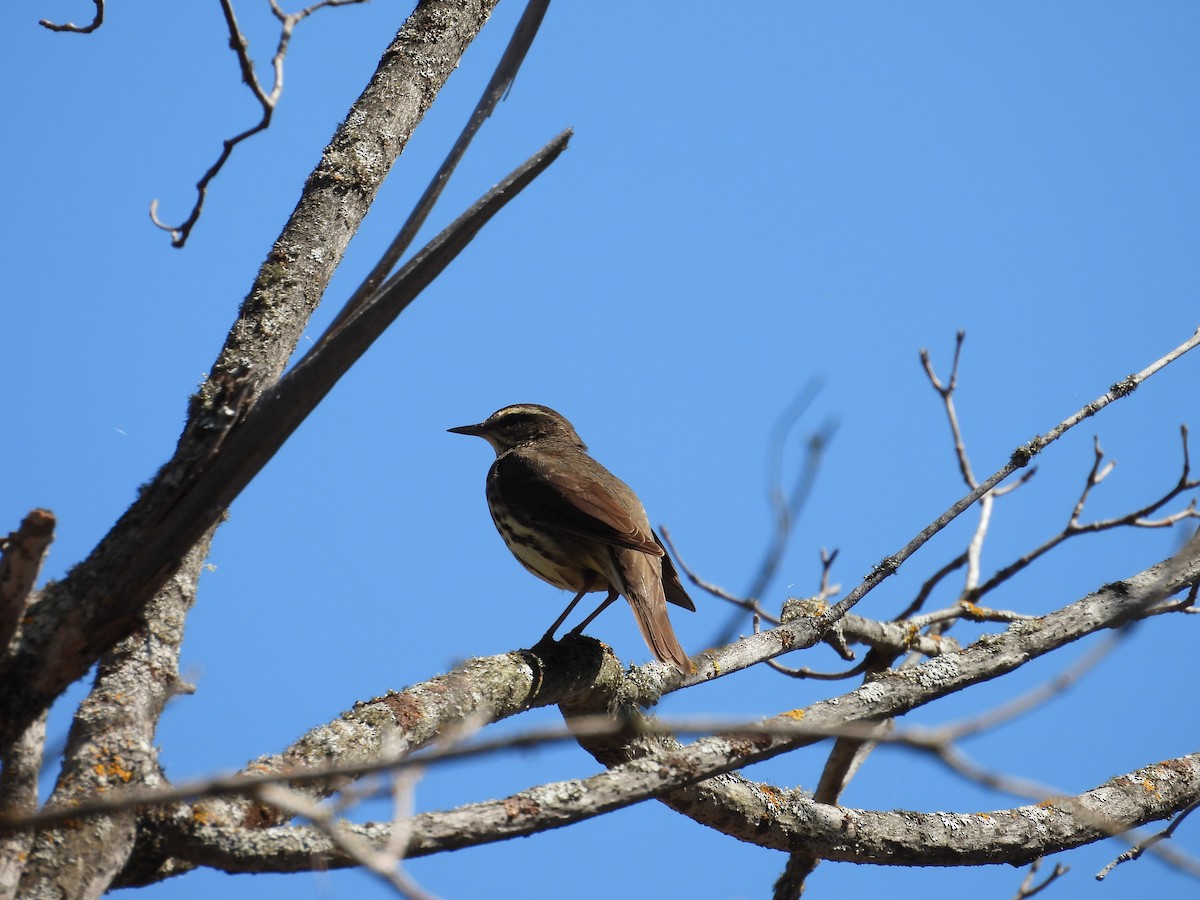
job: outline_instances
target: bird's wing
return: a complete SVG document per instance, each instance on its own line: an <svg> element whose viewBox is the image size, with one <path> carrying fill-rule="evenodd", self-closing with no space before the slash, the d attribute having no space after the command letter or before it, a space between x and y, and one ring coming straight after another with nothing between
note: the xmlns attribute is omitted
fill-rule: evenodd
<svg viewBox="0 0 1200 900"><path fill-rule="evenodd" d="M507 453L496 460L496 475L503 498L542 518L548 523L576 536L601 542L612 546L637 550L659 558L664 552L652 532L641 504L631 489L586 454L571 454L563 465L557 456L545 454L525 454L518 450Z"/></svg>

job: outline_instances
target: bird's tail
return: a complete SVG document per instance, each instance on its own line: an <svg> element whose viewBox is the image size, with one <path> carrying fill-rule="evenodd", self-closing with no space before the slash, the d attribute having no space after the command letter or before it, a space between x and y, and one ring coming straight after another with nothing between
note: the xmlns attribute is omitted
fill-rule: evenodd
<svg viewBox="0 0 1200 900"><path fill-rule="evenodd" d="M669 619L662 578L662 559L639 551L621 548L611 548L614 566L620 578L621 592L629 602L644 640L658 660L675 665L682 672L689 674L695 671L695 667L677 639Z"/></svg>

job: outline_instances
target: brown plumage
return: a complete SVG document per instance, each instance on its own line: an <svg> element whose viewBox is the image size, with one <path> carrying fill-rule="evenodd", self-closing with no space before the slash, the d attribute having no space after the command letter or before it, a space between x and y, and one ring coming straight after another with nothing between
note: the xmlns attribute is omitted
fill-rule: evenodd
<svg viewBox="0 0 1200 900"><path fill-rule="evenodd" d="M486 494L491 516L510 551L531 572L554 586L576 592L576 596L546 634L549 639L586 592L608 591L605 601L571 633L578 633L620 594L627 598L643 636L656 658L689 673L695 668L677 640L667 614L667 601L693 611L694 607L635 493L592 458L570 423L554 410L535 404L517 404L499 410L477 425L450 428L450 432L484 437L498 454L487 475Z"/></svg>

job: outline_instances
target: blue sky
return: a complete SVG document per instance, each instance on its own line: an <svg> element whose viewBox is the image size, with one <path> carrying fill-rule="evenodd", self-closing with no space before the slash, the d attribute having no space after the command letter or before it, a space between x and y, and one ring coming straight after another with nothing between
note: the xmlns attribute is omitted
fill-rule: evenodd
<svg viewBox="0 0 1200 900"><path fill-rule="evenodd" d="M171 777L235 769L367 698L425 679L468 657L531 644L567 599L522 571L495 534L482 498L489 448L444 432L513 402L544 402L570 417L597 457L638 491L655 523L666 523L691 566L736 593L748 587L771 532L762 472L773 421L808 380L825 381L805 428L836 419L837 437L766 602L816 591L821 546L841 550L833 578L846 589L962 494L939 404L917 363L923 346L946 373L958 328L967 330L958 409L977 474L995 471L1012 450L1183 341L1195 330L1200 220L1200 7L1187 3L772 3L753 6L556 3L508 99L484 128L427 228L427 237L564 126L576 129L569 151L487 229L342 382L240 499L218 535L188 632L182 665L199 690L166 711L158 739ZM181 218L220 141L255 120L214 4L115 3L95 35L50 35L35 20L88 17L88 2L0 7L4 94L8 296L0 377L7 388L2 531L36 505L53 509L60 523L46 575L57 578L87 553L172 450L186 406L322 148L409 7L388 2L321 12L299 27L288 59L286 92L271 130L237 149L185 250L174 250L146 216L154 197L164 218ZM647 804L573 829L412 863L412 876L441 896L764 896L785 862ZM1191 669L1197 619L1149 622L1081 686L1023 720L967 743L980 761L1077 792L1144 763L1195 750L1194 720L1179 719L1174 683ZM1196 425L1200 357L1185 358L1047 452L1032 483L998 503L984 570L1000 567L1062 527L1090 465L1094 434L1118 464L1084 517L1117 516L1163 492L1178 476L1180 422ZM404 218L486 82L521 8L503 3L407 147L309 329L315 339ZM995 594L993 605L1037 614L1169 555L1180 535L1162 531L1080 538ZM969 785L898 749L875 755L843 797L847 806L975 811L1019 802ZM597 769L578 748L557 748L432 772L417 790L418 808L438 809ZM1009 897L1022 877L1016 870L914 871L824 864L810 882L812 896L968 890ZM250 879L199 872L146 891L148 897L380 897L383 890L359 873ZM760 715L800 706L839 688L752 671L670 699L663 711ZM1123 847L1110 843L1067 856L1073 872L1047 896L1177 896L1195 886L1153 859L1122 867L1099 889L1090 877ZM856 610L865 616L894 617L921 582L961 549L974 519L948 530ZM909 718L939 723L1002 701L1061 670L1091 642ZM729 612L697 591L698 614L673 617L685 648L707 647ZM626 609L614 608L590 629L630 662L648 657ZM814 749L747 772L786 785L815 786L824 756ZM275 41L264 3L238 6L261 68ZM836 668L832 652L819 647L792 664ZM1190 822L1175 840L1200 854ZM554 721L550 710L502 727Z"/></svg>

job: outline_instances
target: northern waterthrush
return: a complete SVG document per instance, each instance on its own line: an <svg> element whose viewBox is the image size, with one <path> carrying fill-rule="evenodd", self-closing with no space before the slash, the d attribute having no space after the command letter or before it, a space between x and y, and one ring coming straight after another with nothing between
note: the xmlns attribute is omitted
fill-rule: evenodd
<svg viewBox="0 0 1200 900"><path fill-rule="evenodd" d="M591 457L570 422L553 410L537 404L517 404L500 409L480 424L450 428L450 432L482 437L489 442L497 454L486 479L486 496L491 516L506 545L526 569L555 586L577 594L542 639L550 639L586 592L608 591L601 605L570 633L577 634L621 594L629 601L644 639L657 659L671 663L687 674L695 669L679 643L667 615L667 601L690 610L695 609L634 491Z"/></svg>

